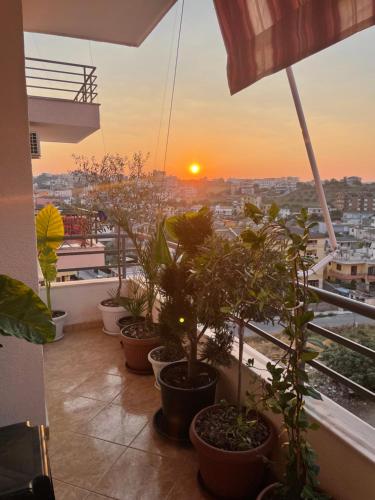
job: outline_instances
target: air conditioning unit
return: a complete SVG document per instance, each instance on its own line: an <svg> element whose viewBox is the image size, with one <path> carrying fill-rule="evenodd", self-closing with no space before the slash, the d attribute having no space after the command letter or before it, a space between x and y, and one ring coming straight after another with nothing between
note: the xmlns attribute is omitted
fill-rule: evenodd
<svg viewBox="0 0 375 500"><path fill-rule="evenodd" d="M30 133L30 141L31 155L32 159L39 159L41 156L40 142L39 137L37 132L33 131L31 132Z"/></svg>

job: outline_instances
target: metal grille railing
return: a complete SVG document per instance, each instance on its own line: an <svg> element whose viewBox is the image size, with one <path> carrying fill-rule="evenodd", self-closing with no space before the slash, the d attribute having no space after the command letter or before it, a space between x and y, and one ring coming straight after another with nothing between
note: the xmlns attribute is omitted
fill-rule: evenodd
<svg viewBox="0 0 375 500"><path fill-rule="evenodd" d="M322 301L370 319L375 320L375 306L361 302L318 288L310 286L310 288L319 298ZM337 333L336 333L312 322L308 324L308 330L360 354L367 357L375 362L375 351ZM355 393L372 401L375 402L375 393L341 374L318 361L319 358L306 362L313 368L349 388ZM247 328L283 350L287 351L291 348L289 345L257 325L248 322ZM306 340L308 343L308 334Z"/></svg>
<svg viewBox="0 0 375 500"><path fill-rule="evenodd" d="M96 67L88 65L70 63L44 59L26 57L25 62L26 84L29 95L41 97L48 97L63 98L78 102L93 103L97 96L97 76L95 73Z"/></svg>

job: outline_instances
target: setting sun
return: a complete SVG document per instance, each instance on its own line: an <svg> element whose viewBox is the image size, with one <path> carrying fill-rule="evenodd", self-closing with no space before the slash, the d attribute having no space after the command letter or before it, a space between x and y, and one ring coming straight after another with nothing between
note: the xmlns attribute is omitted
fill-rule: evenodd
<svg viewBox="0 0 375 500"><path fill-rule="evenodd" d="M195 163L196 164L192 164L189 166L189 170L191 174L196 175L200 172L201 168L200 165Z"/></svg>

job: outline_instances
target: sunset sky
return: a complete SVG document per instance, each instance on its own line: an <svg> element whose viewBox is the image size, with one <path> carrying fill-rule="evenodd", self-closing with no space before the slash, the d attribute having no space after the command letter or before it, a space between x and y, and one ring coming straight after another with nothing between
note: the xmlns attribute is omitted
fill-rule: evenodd
<svg viewBox="0 0 375 500"><path fill-rule="evenodd" d="M311 175L285 73L281 72L264 79L232 97L229 93L226 76L226 55L212 0L186 0L166 173L189 179L188 165L196 161L202 166L201 175L209 177L267 177L293 175L310 180ZM99 99L101 106L101 129L79 144L42 143L42 160L33 160L33 174L44 172L64 172L73 167L72 153L101 156L105 151L126 154L139 150L150 153L148 168L162 169L173 65L166 85L170 47L175 48L180 5L176 5L165 17L140 48L136 48L46 35L25 34L25 50L27 56L97 65ZM297 64L294 68L322 177L326 178L358 175L367 180L375 180L374 156L375 120L375 28L370 28ZM162 120L158 145L159 125ZM167 97L163 106L165 88Z"/></svg>

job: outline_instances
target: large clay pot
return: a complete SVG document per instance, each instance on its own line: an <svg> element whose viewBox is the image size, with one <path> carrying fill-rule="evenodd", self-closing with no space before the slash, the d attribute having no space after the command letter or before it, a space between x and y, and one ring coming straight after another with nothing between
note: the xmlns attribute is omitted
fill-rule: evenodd
<svg viewBox="0 0 375 500"><path fill-rule="evenodd" d="M122 346L123 346L126 363L126 367L131 371L135 373L148 375L153 373L152 366L148 359L149 352L160 345L160 339L158 336L141 339L131 337L126 335L127 327L121 329Z"/></svg>
<svg viewBox="0 0 375 500"><path fill-rule="evenodd" d="M173 439L182 440L189 440L189 427L194 417L201 409L211 405L215 402L215 396L218 374L215 368L205 363L199 362L198 364L201 371L209 374L210 382L200 387L190 388L184 388L173 386L167 381L168 377L168 371L177 365L182 365L187 370L188 361L183 361L169 364L161 369L159 376L159 382L161 389L162 407L162 411L164 423L164 431L166 435Z"/></svg>
<svg viewBox="0 0 375 500"><path fill-rule="evenodd" d="M256 498L256 500L265 500L267 499L267 495L279 485L279 483L273 483L262 490Z"/></svg>
<svg viewBox="0 0 375 500"><path fill-rule="evenodd" d="M265 472L265 468L263 457L269 457L275 441L275 433L273 425L267 418L262 415L262 419L268 424L270 430L270 434L264 443L257 448L245 451L228 451L217 448L204 441L198 434L195 427L197 418L208 409L204 409L197 414L192 422L190 429L190 439L196 450L198 455L200 477L204 485L209 492L216 497L221 498L231 499L254 498L258 492L264 480Z"/></svg>
<svg viewBox="0 0 375 500"><path fill-rule="evenodd" d="M53 311L53 315L52 320L55 325L56 331L54 341L58 341L64 337L63 328L68 315L67 312L63 311Z"/></svg>

